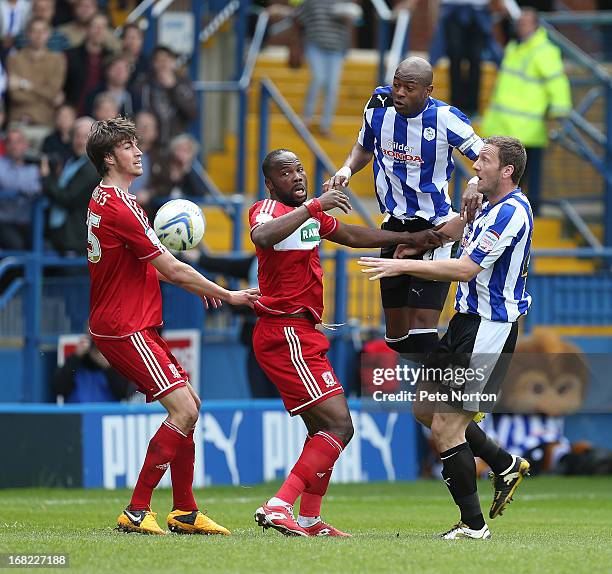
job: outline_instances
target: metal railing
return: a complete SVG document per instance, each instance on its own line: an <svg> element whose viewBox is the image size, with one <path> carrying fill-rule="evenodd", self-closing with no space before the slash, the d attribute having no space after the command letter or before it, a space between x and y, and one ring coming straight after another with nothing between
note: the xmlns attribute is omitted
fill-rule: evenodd
<svg viewBox="0 0 612 574"><path fill-rule="evenodd" d="M233 81L197 81L192 84L196 91L204 93L221 92L236 92L239 98L238 125L238 151L236 175L236 192L244 193L246 186L246 167L247 153L248 90L251 84L252 76L256 61L262 45L269 19L267 12L259 11L254 34L245 61L240 60L239 73L237 80ZM236 48L240 52L241 48Z"/></svg>
<svg viewBox="0 0 612 574"><path fill-rule="evenodd" d="M292 127L298 133L313 155L315 163L314 188L316 195L320 193L325 174L334 174L336 169L331 160L306 127L304 123L291 107L275 85L269 78L263 78L260 83L260 107L259 130L259 164L261 165L269 149L270 99L275 103ZM354 193L347 187L344 191L349 197L355 210L369 227L376 226L369 213ZM263 174L259 172L258 187L258 199L263 199L265 195L265 183Z"/></svg>
<svg viewBox="0 0 612 574"><path fill-rule="evenodd" d="M577 46L566 37L554 28L553 24L568 23L593 23L612 22L612 13L581 14L573 12L542 15L542 24L545 28L551 41L559 47L563 54L591 74L596 87L589 90L568 117L562 120L562 129L553 133L551 139L591 164L603 176L604 188L604 245L612 248L612 139L610 135L612 131L612 78L604 66ZM605 103L605 128L604 133L583 117L600 97ZM595 246L592 234L584 233L588 227L579 214L574 210L570 215L565 208L565 213L590 245ZM593 142L600 150L594 149L588 142Z"/></svg>

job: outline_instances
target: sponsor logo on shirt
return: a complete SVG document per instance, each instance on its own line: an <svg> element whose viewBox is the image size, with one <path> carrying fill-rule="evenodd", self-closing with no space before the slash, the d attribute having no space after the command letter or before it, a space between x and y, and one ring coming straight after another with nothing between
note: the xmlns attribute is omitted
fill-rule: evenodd
<svg viewBox="0 0 612 574"><path fill-rule="evenodd" d="M386 156L391 158L397 162L410 163L414 165L419 165L424 163L423 159L419 156L414 154L414 148L405 144L393 141L389 139L386 143L386 147L382 147L382 153Z"/></svg>
<svg viewBox="0 0 612 574"><path fill-rule="evenodd" d="M319 225L316 223L311 223L301 228L300 233L301 240L304 242L320 242Z"/></svg>

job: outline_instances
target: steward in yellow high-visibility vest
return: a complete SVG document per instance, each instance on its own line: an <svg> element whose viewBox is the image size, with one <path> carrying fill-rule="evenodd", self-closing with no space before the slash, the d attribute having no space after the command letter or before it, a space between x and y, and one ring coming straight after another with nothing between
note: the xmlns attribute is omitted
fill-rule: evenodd
<svg viewBox="0 0 612 574"><path fill-rule="evenodd" d="M480 132L482 136L496 135L513 136L519 139L526 148L545 148L548 143L546 119L568 116L572 106L569 82L564 72L560 51L549 39L544 28L537 26L537 14L534 31L520 42L512 41L506 47L490 104L484 115ZM519 21L518 37L521 37L521 21Z"/></svg>

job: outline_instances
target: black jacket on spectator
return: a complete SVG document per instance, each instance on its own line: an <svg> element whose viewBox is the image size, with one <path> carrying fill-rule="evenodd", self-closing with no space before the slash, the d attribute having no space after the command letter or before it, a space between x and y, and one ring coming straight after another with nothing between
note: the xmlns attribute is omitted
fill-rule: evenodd
<svg viewBox="0 0 612 574"><path fill-rule="evenodd" d="M157 117L159 130L158 143L162 146L168 145L171 139L177 135L189 131L189 125L195 118L197 114L197 98L189 79L178 76L176 86L168 89L157 84L150 74L145 81L140 82L135 92L139 97L143 109L150 111Z"/></svg>
<svg viewBox="0 0 612 574"><path fill-rule="evenodd" d="M47 156L50 164L52 173L57 170L61 170L67 159L71 157L72 153L72 142L70 137L66 143L62 141L59 131L55 130L44 139L41 148L41 152Z"/></svg>
<svg viewBox="0 0 612 574"><path fill-rule="evenodd" d="M66 211L66 217L64 223L58 228L49 230L49 237L55 249L61 253L72 252L82 255L86 255L87 247L87 232L86 223L88 206L92 191L100 181L100 177L92 163L88 159L63 188L59 186L57 178L51 175L42 179L43 192L50 200L52 206L56 205Z"/></svg>
<svg viewBox="0 0 612 574"><path fill-rule="evenodd" d="M66 78L64 90L66 97L66 102L76 107L78 106L82 92L85 88L87 79L88 55L84 44L66 51L67 65ZM108 49L103 48L101 55L103 63L111 53Z"/></svg>
<svg viewBox="0 0 612 574"><path fill-rule="evenodd" d="M63 366L57 369L52 380L53 394L65 396L67 402L99 402L111 400L119 401L130 397L134 392L134 385L124 378L112 368L105 369L98 365L86 354L81 357L74 354L67 358ZM83 388L83 385L91 385L91 388ZM82 380L77 381L78 377Z"/></svg>

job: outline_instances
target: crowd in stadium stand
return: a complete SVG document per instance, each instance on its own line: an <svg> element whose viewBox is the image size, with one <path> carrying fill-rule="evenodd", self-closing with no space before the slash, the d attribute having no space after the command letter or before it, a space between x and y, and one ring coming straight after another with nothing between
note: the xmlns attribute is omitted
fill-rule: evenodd
<svg viewBox="0 0 612 574"><path fill-rule="evenodd" d="M23 250L31 247L32 204L41 194L48 199L45 239L47 246L62 254L86 254L85 226L76 224L84 220L90 194L99 179L85 152L85 141L92 121L123 115L137 119L145 172L131 191L138 194L151 216L165 197L204 196L205 188L192 166L199 149L198 142L186 133L197 114L197 100L190 79L178 69L177 56L169 47L157 46L150 58L143 51L143 33L136 24L126 24L117 35L107 14L101 11L96 0L77 0L69 4L54 0L0 0L0 125L3 129L0 145L0 250ZM65 14L73 14L66 22Z"/></svg>

